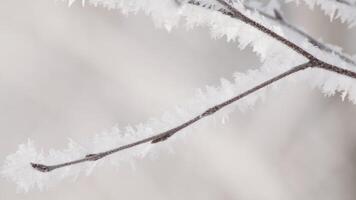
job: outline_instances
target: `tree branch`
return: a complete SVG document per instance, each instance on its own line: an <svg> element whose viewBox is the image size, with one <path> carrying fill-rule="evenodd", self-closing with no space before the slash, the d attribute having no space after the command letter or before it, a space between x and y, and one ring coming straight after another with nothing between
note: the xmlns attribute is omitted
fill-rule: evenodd
<svg viewBox="0 0 356 200"><path fill-rule="evenodd" d="M307 63L294 67L289 70L274 77L234 97L208 109L201 114L182 124L169 130L147 138L106 151L87 155L83 158L55 165L47 165L36 163L31 163L31 166L35 169L42 172L49 172L56 169L74 165L85 162L96 161L114 153L130 148L146 143L150 143L153 144L164 141L181 130L191 125L204 118L213 114L223 108L273 83L290 75L308 68L316 67L333 72L356 79L356 74L355 72L332 65L320 60L299 46L262 25L246 16L224 0L215 0L231 11L227 14L226 11L220 10L218 11L240 20L266 34L295 51L309 60ZM278 16L277 20L281 20Z"/></svg>
<svg viewBox="0 0 356 200"><path fill-rule="evenodd" d="M87 154L84 158L76 160L55 165L47 165L35 163L31 163L32 167L37 170L43 172L49 172L56 169L81 163L91 161L96 161L114 153L130 148L146 143L152 143L152 144L164 141L181 130L191 125L204 118L213 114L223 108L261 89L266 87L271 84L283 78L300 71L308 68L312 67L313 63L310 62L297 66L266 81L238 95L230 99L212 107L204 111L204 112L190 120L178 126L164 132L129 144L121 146L117 148L106 151L93 154Z"/></svg>

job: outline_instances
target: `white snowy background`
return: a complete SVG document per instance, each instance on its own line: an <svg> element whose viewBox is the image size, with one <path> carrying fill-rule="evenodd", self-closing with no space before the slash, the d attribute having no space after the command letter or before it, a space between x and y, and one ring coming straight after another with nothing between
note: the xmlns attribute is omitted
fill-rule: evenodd
<svg viewBox="0 0 356 200"><path fill-rule="evenodd" d="M258 59L249 49L241 52L235 43L212 39L205 27L187 31L183 28L174 29L171 33L154 27L151 19L141 14L125 17L120 12L86 6L82 8L78 2L69 9L65 3L45 0L30 1L2 0L0 4L0 154L1 162L29 137L35 140L39 147L62 149L67 143L69 137L80 142L116 124L123 126L140 123L152 117L158 117L165 111L190 99L198 89L208 85L218 85L221 77L231 79L233 72L240 72L259 66ZM260 199L351 200L356 198L356 107L347 101L343 102L339 97L324 97L319 90L313 90L304 83L300 82L268 94L264 102L260 102L251 110L234 112L227 123L222 125L220 121L207 127L202 127L172 145L173 152L159 152L158 158L139 160L133 168L130 164L115 167L104 167L94 171L90 177L81 176L75 181L65 180L45 191L31 191L26 194L16 192L16 184L0 178L0 199L142 199ZM314 36L343 47L349 54L356 54L356 28L346 30L346 26L337 22L331 23L319 10L313 12L302 6L297 8L293 4L285 7L287 18L295 24L303 27Z"/></svg>

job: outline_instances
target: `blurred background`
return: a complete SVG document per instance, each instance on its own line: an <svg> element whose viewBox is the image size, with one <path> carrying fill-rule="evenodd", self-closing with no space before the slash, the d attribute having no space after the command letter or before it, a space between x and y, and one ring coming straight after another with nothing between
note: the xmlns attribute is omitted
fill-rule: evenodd
<svg viewBox="0 0 356 200"><path fill-rule="evenodd" d="M188 31L181 27L168 33L164 30L155 28L151 19L141 14L124 16L118 11L87 6L83 8L78 1L69 9L65 3L48 0L25 1L19 0L1 0L0 8L0 160L17 150L19 144L31 137L39 147L63 149L69 138L81 141L115 125L124 126L143 122L152 117L159 117L165 111L190 99L198 88L202 88L206 85L218 85L221 77L230 79L234 71L242 72L259 66L258 59L250 50L240 51L235 43L211 39L207 29L199 28ZM14 183L0 178L0 200L34 199L38 200L51 199L107 199L187 199L300 200L356 200L356 106L337 97L324 97L318 90L314 90L304 83L292 84L284 89L271 93L263 103L258 103L253 109L243 113L236 111L225 125L218 123L207 128L198 129L183 141L174 142L174 153L161 152L157 160L145 159L138 161L135 170L125 164L118 168L108 167L103 170L97 170L89 177L80 176L75 182L66 180L44 192L33 191L27 194L18 194ZM296 25L304 28L315 37L343 47L349 54L356 54L356 28L350 29L336 21L331 23L319 10L312 12L302 5L297 8L293 3L284 7L287 18Z"/></svg>

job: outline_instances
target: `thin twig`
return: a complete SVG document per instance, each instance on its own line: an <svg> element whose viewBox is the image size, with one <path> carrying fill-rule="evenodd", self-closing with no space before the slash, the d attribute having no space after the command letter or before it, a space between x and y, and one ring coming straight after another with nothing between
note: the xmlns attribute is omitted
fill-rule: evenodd
<svg viewBox="0 0 356 200"><path fill-rule="evenodd" d="M307 68L312 67L312 63L309 62L304 64L297 66L266 81L238 95L228 100L210 108L205 111L201 114L186 122L176 127L159 134L125 145L121 146L117 148L102 152L93 154L87 154L84 158L64 163L55 165L46 165L35 163L31 163L32 167L37 170L43 172L48 172L60 168L77 164L90 161L95 161L103 158L114 153L145 143L156 143L161 142L167 139L179 131L185 128L206 117L213 114L219 110L259 90L281 79L297 72L303 70Z"/></svg>

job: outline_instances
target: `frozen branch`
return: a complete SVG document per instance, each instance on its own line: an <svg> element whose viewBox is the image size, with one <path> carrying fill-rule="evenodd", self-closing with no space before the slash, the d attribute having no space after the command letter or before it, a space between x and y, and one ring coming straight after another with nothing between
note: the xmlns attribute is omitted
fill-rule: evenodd
<svg viewBox="0 0 356 200"><path fill-rule="evenodd" d="M313 67L313 63L309 62L304 64L297 66L266 81L238 95L226 101L212 107L204 111L204 112L188 121L178 126L164 132L135 142L112 149L107 151L91 154L86 155L84 158L68 162L55 165L47 165L35 163L31 163L32 167L37 170L43 172L49 172L56 169L77 164L92 161L96 161L114 153L146 143L152 143L152 144L164 141L181 130L195 123L204 118L213 114L223 108L267 86L279 80L295 73L303 70L307 68Z"/></svg>
<svg viewBox="0 0 356 200"><path fill-rule="evenodd" d="M233 17L240 20L249 25L268 35L278 41L282 43L299 54L305 57L317 67L340 74L356 79L356 72L351 71L325 62L315 57L310 53L291 41L279 35L275 32L271 30L259 23L255 21L243 14L238 10L230 4L228 3L224 0L216 0L224 6L229 10L231 11Z"/></svg>
<svg viewBox="0 0 356 200"><path fill-rule="evenodd" d="M286 27L295 32L306 38L309 42L315 46L316 46L321 50L325 52L333 54L337 56L344 61L352 65L356 66L356 62L347 56L339 52L335 51L326 45L311 36L302 30L291 24L282 16L278 10L274 10L275 17L258 9L245 5L244 5L247 10L249 10L257 12L261 15L285 27Z"/></svg>
<svg viewBox="0 0 356 200"><path fill-rule="evenodd" d="M181 130L189 126L229 105L281 79L307 68L315 67L355 79L356 79L356 73L352 71L327 63L321 60L291 41L281 36L259 23L248 17L241 12L229 3L223 0L215 0L227 9L219 9L218 11L226 15L228 15L245 23L255 28L287 46L288 47L309 60L307 63L296 66L266 81L261 83L250 89L230 99L211 107L199 115L184 123L169 130L135 142L125 145L106 151L86 155L84 158L54 165L47 165L36 163L31 163L31 166L35 169L42 172L49 172L56 169L85 162L96 161L114 153L140 145L146 143L152 143L152 144L164 141ZM289 24L277 12L275 17L261 12L261 14L273 20L277 20L282 24L308 38L313 43L317 44L322 50L331 51L331 49L329 49L303 32ZM194 1L190 1L189 3L199 6L199 4Z"/></svg>
<svg viewBox="0 0 356 200"><path fill-rule="evenodd" d="M253 12L257 12L260 15L282 26L287 28L292 31L306 38L309 42L323 51L337 56L344 61L356 67L356 62L350 58L350 57L339 52L334 50L311 36L302 30L291 24L286 20L280 12L276 9L273 10L274 15L269 14L260 9L250 6L243 2L241 2L245 8L245 9ZM225 6L225 9L220 9L216 10L221 13L229 16L234 17L233 11ZM194 5L201 6L200 2L196 0L189 0L188 3ZM210 6L205 6L205 8L211 9L215 10Z"/></svg>

